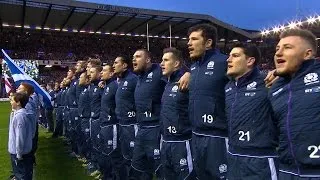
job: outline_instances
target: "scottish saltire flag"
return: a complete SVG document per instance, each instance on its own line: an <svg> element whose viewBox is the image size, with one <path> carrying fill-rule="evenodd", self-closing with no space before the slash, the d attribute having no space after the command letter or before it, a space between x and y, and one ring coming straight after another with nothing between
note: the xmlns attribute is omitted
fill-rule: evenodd
<svg viewBox="0 0 320 180"><path fill-rule="evenodd" d="M42 88L40 86L35 80L28 75L19 67L17 65L6 53L2 48L2 53L5 55L4 59L6 62L16 86L18 87L19 86L21 82L26 82L30 84L34 87L35 92L42 96L43 96L43 101L48 107L52 107L51 96Z"/></svg>

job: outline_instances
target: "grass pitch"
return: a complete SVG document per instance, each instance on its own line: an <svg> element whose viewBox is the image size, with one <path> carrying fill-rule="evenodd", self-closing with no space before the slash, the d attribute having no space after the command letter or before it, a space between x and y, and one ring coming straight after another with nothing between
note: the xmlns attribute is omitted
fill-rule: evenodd
<svg viewBox="0 0 320 180"><path fill-rule="evenodd" d="M39 127L39 139L38 148L36 156L37 160L37 165L35 169L35 179L38 180L89 180L94 179L87 176L85 170L77 160L73 158L69 157L65 150L66 147L63 144L62 139L58 138L55 139L51 138L52 133L47 133L45 129ZM8 102L0 102L0 180L7 180L11 173L11 165L7 149L8 137L8 132L9 114L11 110L10 103Z"/></svg>

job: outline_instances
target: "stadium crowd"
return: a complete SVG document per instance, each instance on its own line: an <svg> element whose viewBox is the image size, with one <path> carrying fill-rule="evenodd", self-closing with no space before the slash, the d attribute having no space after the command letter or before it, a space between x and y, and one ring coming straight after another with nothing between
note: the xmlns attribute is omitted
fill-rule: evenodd
<svg viewBox="0 0 320 180"><path fill-rule="evenodd" d="M62 32L63 33L48 31L41 32L33 30L23 32L13 29L4 29L0 34L0 47L3 47L13 59L47 60L60 60L63 62L74 62L92 57L101 59L103 63L111 64L116 57L124 52L127 57L132 55L136 49L142 48L146 49L147 45L145 38L141 37L116 36L112 35L104 35L78 34ZM274 43L269 44L265 43L259 43L258 46L261 51L262 59L259 65L260 69L266 74L270 70L274 69L273 61L274 47ZM67 71L66 69L63 70L55 68L47 69L43 70L43 67L39 67L40 71L37 78L34 78L40 83L58 81L62 80L63 76ZM151 51L153 61L160 63L162 56L162 49L169 47L169 39L151 38L150 43L150 53ZM172 39L173 46L182 51L182 55L186 65L189 67L192 63L189 59L189 57L185 40L180 40ZM234 43L229 43L225 49L220 50L226 54L228 54L231 50ZM2 88L1 93L1 97L6 97L6 95ZM3 81L0 86L4 87ZM179 43L176 41L183 41Z"/></svg>
<svg viewBox="0 0 320 180"><path fill-rule="evenodd" d="M63 33L48 31L44 32L32 31L22 32L12 29L14 30L5 30L0 33L1 38L0 41L0 46L10 51L10 56L15 59L23 58L25 59L52 60L75 61L84 59L90 56L98 57L105 62L111 62L119 53L125 52L129 54L133 54L135 49L142 48L148 48L144 37L139 37L118 36L110 35L103 35L81 34L69 33L61 32ZM151 38L150 43L150 49L153 54L154 59L161 59L161 51L159 50L169 46L169 40L167 39ZM175 43L175 38L172 42Z"/></svg>
<svg viewBox="0 0 320 180"><path fill-rule="evenodd" d="M35 161L35 155L37 144L37 123L44 125L52 134L53 139L62 135L70 148L70 156L78 159L87 170L89 175L101 179L141 179L150 180L154 178L172 180L193 179L208 180L223 179L236 180L240 179L251 180L264 179L269 180L316 180L320 178L319 145L320 141L319 101L319 85L320 61L316 60L317 44L315 36L307 30L295 29L286 30L281 34L272 56L263 58L258 47L253 44L236 43L227 56L216 49L217 29L210 24L199 24L189 29L188 52L193 64L189 67L185 66L183 54L178 48L162 48L160 61L154 61L153 53L134 45L127 51L133 54L132 59L123 55L124 49L118 49L111 53L83 48L84 54L112 54L106 65L102 65L101 59L95 58L81 59L75 66L70 68L63 80L43 85L51 95L54 103L54 109L41 101L28 84L24 83L18 87L17 92L10 97L13 111L10 117L9 146L14 174L13 179L32 179L32 165ZM259 70L259 66L275 69L266 75ZM117 42L102 42L97 44L112 44L116 47ZM56 40L54 36L51 41L42 42L49 45ZM268 62L274 59L275 68ZM51 114L56 113L55 124ZM88 46L85 41L79 48ZM40 111L39 106L45 110Z"/></svg>

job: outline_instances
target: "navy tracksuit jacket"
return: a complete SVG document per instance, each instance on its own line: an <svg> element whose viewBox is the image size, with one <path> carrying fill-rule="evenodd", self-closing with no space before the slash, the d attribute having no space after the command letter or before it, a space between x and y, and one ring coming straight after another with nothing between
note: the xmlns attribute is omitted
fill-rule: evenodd
<svg viewBox="0 0 320 180"><path fill-rule="evenodd" d="M232 80L225 86L226 96L226 110L228 122L229 145L229 152L232 154L247 156L276 156L277 137L276 124L273 119L273 114L271 104L268 97L268 90L265 86L264 78L260 73L258 68L255 68L246 74L237 81Z"/></svg>
<svg viewBox="0 0 320 180"><path fill-rule="evenodd" d="M278 148L280 163L279 169L283 172L306 177L320 177L320 110L320 85L319 81L320 69L320 64L319 60L311 59L303 62L299 70L291 77L281 77L272 87L269 94L270 98L278 125L280 129L279 142L279 150Z"/></svg>

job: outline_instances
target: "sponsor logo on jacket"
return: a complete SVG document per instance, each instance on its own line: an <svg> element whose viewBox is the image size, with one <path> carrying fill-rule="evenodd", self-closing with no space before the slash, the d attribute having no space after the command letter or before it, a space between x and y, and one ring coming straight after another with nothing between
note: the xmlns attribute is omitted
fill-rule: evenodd
<svg viewBox="0 0 320 180"><path fill-rule="evenodd" d="M305 74L304 81L305 85L309 85L317 83L319 83L318 76L318 74L316 73L310 73L306 75Z"/></svg>
<svg viewBox="0 0 320 180"><path fill-rule="evenodd" d="M257 82L253 81L253 82L247 85L247 90L256 90Z"/></svg>

